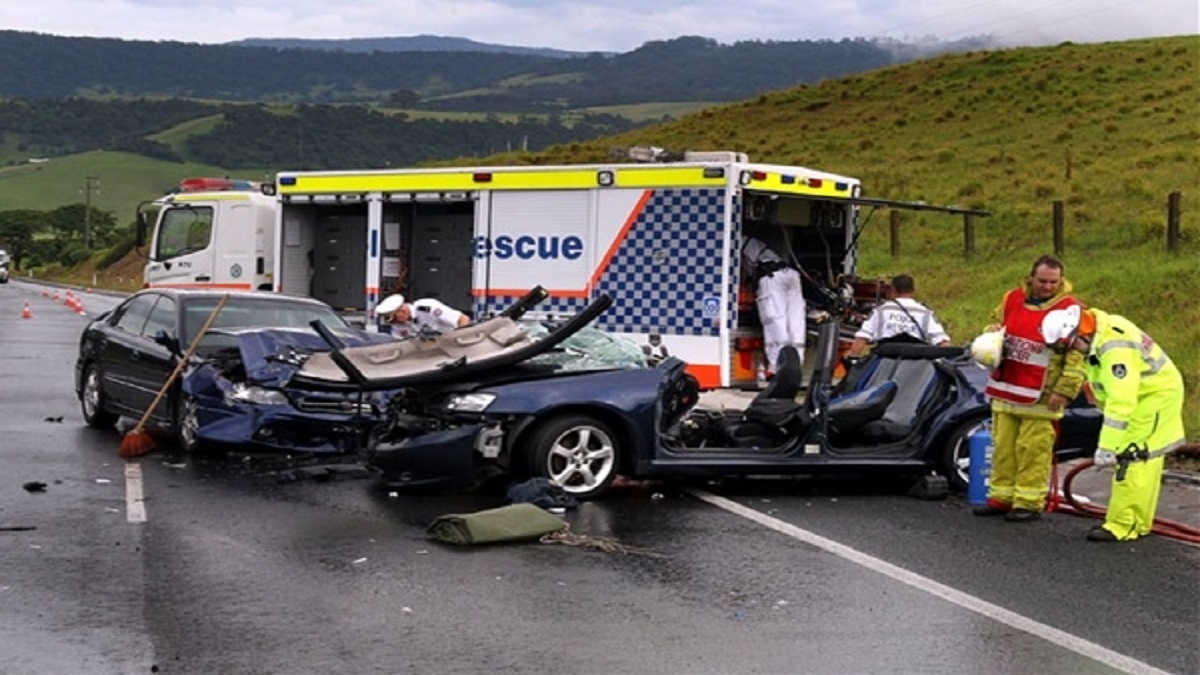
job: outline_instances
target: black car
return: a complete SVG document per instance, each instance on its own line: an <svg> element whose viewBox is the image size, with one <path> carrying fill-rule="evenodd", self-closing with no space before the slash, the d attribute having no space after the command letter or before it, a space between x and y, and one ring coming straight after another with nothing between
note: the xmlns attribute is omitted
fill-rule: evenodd
<svg viewBox="0 0 1200 675"><path fill-rule="evenodd" d="M228 298L207 332L198 339L191 362L154 411L149 421L172 432L185 450L198 450L203 443L249 444L284 449L341 452L356 449L357 435L384 412L389 392L380 391L367 396L333 392L285 391L291 363L300 363L312 353L329 347L310 325L316 320L344 346L393 341L389 336L367 333L348 325L330 306L316 300L268 293L170 289L165 288L140 291L90 323L82 334L74 384L86 422L93 427L112 427L120 416L139 417L145 412L222 297Z"/></svg>

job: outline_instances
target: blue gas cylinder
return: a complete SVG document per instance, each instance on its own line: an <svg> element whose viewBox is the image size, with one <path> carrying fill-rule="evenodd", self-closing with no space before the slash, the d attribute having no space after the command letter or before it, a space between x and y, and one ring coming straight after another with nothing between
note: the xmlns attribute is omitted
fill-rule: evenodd
<svg viewBox="0 0 1200 675"><path fill-rule="evenodd" d="M992 439L989 429L983 428L971 434L968 441L969 447L969 460L967 501L973 505L982 505L986 503L993 448Z"/></svg>

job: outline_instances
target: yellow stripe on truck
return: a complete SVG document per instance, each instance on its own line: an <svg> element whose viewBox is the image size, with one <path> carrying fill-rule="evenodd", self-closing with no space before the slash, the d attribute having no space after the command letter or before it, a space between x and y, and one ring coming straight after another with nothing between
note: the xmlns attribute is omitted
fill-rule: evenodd
<svg viewBox="0 0 1200 675"><path fill-rule="evenodd" d="M810 179L801 175L792 175L775 172L767 172L764 178L751 178L750 182L746 185L747 189L788 194L849 198L853 196L853 188L859 182L850 180L836 180L825 177Z"/></svg>
<svg viewBox="0 0 1200 675"><path fill-rule="evenodd" d="M465 192L483 190L562 189L592 188L597 186L596 171L579 170L548 172L510 172L482 169L474 172L349 174L294 175L294 184L289 184L284 180L279 181L279 194L319 194L387 192ZM487 176L488 180L481 180L481 176Z"/></svg>
<svg viewBox="0 0 1200 675"><path fill-rule="evenodd" d="M637 165L633 166L547 168L480 167L471 171L447 171L305 174L281 175L277 189L281 195L315 194L415 192L466 192L484 190L592 189L602 186L602 174L612 175L612 187L638 188L723 186L727 182L723 176L705 177L703 167L670 168Z"/></svg>

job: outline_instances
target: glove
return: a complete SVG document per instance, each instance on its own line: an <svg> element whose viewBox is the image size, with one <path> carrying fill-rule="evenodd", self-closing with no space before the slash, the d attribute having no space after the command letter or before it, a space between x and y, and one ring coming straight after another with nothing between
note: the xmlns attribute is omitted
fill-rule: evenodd
<svg viewBox="0 0 1200 675"><path fill-rule="evenodd" d="M1117 454L1111 451L1102 449L1097 449L1094 454L1093 459L1094 466L1099 467L1109 467L1117 465Z"/></svg>

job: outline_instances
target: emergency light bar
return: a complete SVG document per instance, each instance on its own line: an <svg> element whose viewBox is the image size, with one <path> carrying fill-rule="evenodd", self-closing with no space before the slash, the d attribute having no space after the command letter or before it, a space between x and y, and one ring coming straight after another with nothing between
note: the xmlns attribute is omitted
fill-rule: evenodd
<svg viewBox="0 0 1200 675"><path fill-rule="evenodd" d="M221 178L192 177L181 180L179 186L179 192L227 191L248 190L256 190L256 184L250 181Z"/></svg>

